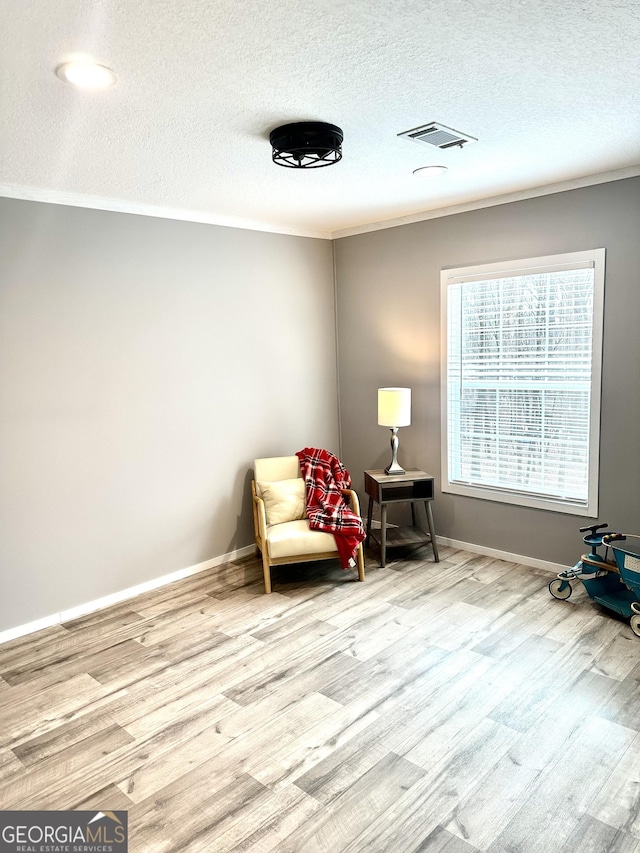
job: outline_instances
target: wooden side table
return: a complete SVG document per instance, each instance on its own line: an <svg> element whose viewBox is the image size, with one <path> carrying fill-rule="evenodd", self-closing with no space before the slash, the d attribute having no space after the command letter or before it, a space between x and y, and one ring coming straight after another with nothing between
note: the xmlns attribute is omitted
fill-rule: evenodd
<svg viewBox="0 0 640 853"><path fill-rule="evenodd" d="M420 470L410 469L400 475L389 475L382 469L364 471L365 491L369 497L367 518L365 546L368 546L372 535L372 523L374 502L379 503L381 512L380 543L381 556L380 561L381 568L386 565L386 552L387 546L431 543L435 562L440 562L433 520L431 504L434 498L434 477ZM392 528L387 531L387 511L389 504L411 503L412 528ZM428 534L416 525L415 503L424 502L429 530Z"/></svg>

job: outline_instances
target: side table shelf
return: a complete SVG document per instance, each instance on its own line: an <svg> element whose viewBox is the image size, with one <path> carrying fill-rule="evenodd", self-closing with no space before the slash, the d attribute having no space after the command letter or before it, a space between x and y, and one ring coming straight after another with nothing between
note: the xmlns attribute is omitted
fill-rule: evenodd
<svg viewBox="0 0 640 853"><path fill-rule="evenodd" d="M416 469L410 469L400 475L388 475L381 469L364 471L365 490L369 498L368 504L365 547L369 545L371 537L380 543L380 567L386 566L386 547L431 543L435 562L439 562L439 557L433 520L431 504L434 498L434 477ZM412 518L412 527L387 527L387 511L389 504L410 503ZM428 534L416 525L415 503L424 503L429 530ZM374 503L380 504L380 539L372 535L372 524Z"/></svg>

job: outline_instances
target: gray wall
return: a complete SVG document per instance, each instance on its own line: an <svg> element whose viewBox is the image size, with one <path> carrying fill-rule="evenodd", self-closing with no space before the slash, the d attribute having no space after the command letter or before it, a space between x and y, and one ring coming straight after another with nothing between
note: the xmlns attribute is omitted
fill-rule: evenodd
<svg viewBox="0 0 640 853"><path fill-rule="evenodd" d="M332 246L324 241L27 202L0 199L0 632L240 548L253 541L248 485L252 458L290 453L307 444L338 450ZM431 471L440 482L440 405L439 276L441 267L605 246L606 260L600 518L619 528L638 530L640 523L640 455L637 438L640 413L640 179L635 178L338 240L334 243L338 289L342 455L362 496L362 470L389 462L388 430L376 425L376 388L404 383L413 389L413 426L401 430L401 463ZM577 517L438 493L434 509L438 532L455 539L558 562L572 563L580 549Z"/></svg>
<svg viewBox="0 0 640 853"><path fill-rule="evenodd" d="M640 189L640 178L633 178L345 238L335 242L339 330L339 372L343 461L351 469L357 489L362 489L362 469L386 466L390 457L389 430L377 426L376 388L386 385L407 385L413 389L413 423L400 431L400 464L424 469L440 479L440 270L444 267L605 247L606 259L603 382L601 431L599 519L631 532L640 531ZM462 541L570 565L580 555L582 544L576 529L587 521L581 517L438 493L433 509L438 533Z"/></svg>
<svg viewBox="0 0 640 853"><path fill-rule="evenodd" d="M0 631L37 619L248 545L253 540L248 473L255 456L289 454L309 444L338 450L334 298L331 242L30 202L0 200Z"/></svg>

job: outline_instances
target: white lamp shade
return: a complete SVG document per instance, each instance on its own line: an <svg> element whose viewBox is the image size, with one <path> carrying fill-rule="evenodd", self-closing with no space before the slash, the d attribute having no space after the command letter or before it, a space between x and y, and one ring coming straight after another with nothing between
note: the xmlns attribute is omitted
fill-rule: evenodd
<svg viewBox="0 0 640 853"><path fill-rule="evenodd" d="M411 425L411 388L391 387L378 389L378 424L392 428Z"/></svg>

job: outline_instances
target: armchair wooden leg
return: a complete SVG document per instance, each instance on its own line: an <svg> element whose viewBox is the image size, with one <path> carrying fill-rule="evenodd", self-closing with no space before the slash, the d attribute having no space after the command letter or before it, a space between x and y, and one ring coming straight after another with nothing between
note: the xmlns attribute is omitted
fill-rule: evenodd
<svg viewBox="0 0 640 853"><path fill-rule="evenodd" d="M364 551L362 543L358 546L357 555L357 561L358 573L359 581L364 581L365 579Z"/></svg>
<svg viewBox="0 0 640 853"><path fill-rule="evenodd" d="M272 591L271 582L270 567L267 552L267 548L265 547L262 553L263 570L264 580L265 594L270 594Z"/></svg>

